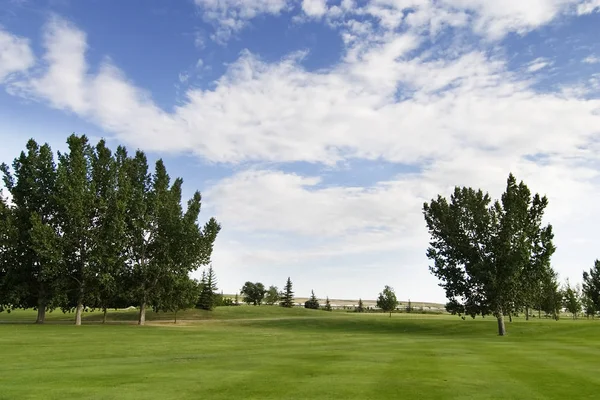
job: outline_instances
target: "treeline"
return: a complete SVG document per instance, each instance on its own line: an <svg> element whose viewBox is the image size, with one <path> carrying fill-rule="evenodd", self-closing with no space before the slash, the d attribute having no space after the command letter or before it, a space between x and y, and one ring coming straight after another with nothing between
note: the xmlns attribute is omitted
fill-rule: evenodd
<svg viewBox="0 0 600 400"><path fill-rule="evenodd" d="M151 173L145 154L139 150L130 155L122 145L113 153L102 139L93 147L86 136L71 135L67 140L68 152L58 153L57 163L49 144L40 145L32 139L27 142L26 149L9 165L1 164L4 185L10 196L0 199L0 311L21 308L37 308L37 323L43 323L47 311L59 308L64 312L75 311L75 323L80 325L83 308L102 309L132 306L139 307L139 324L144 324L146 310L174 311L197 303L205 286L189 279L189 273L209 263L215 239L221 228L213 217L203 227L198 224L202 196L197 190L183 208L182 202L182 178L171 180L162 160L158 160Z"/></svg>
<svg viewBox="0 0 600 400"><path fill-rule="evenodd" d="M559 287L558 276L551 265L551 258L556 249L553 243L554 236L552 225L543 223L544 212L548 204L548 199L538 194L533 195L525 183L518 182L511 173L507 180L506 189L499 200L492 201L489 195L481 190L468 187L456 187L449 199L440 195L423 206L423 214L431 237L427 255L433 263L429 270L439 278L449 300L446 306L448 311L462 316L491 315L497 318L499 335L506 334L504 317L524 313L528 319L533 310L550 315L557 319L562 307L577 309L574 298L580 298L569 285L563 289ZM600 283L600 267L597 262L594 270L584 274L584 289L586 309L593 315L599 311Z"/></svg>

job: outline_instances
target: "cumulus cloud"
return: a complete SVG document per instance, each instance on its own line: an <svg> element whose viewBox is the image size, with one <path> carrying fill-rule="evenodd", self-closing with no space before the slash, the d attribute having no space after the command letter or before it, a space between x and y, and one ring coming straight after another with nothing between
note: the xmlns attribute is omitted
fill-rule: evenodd
<svg viewBox="0 0 600 400"><path fill-rule="evenodd" d="M28 40L24 38L16 36L4 31L0 28L0 83L6 80L9 76L11 74L25 71L34 65L35 59Z"/></svg>
<svg viewBox="0 0 600 400"><path fill-rule="evenodd" d="M323 16L327 11L326 0L302 0L302 10L309 16L318 18Z"/></svg>
<svg viewBox="0 0 600 400"><path fill-rule="evenodd" d="M336 26L346 45L340 61L326 70L308 71L301 64L306 53L293 53L272 64L245 50L210 90L188 89L182 102L169 113L157 106L150 96L107 59L96 69L86 64L86 36L80 29L57 17L45 26L43 68L36 74L19 82L20 94L48 102L51 106L76 113L127 143L154 151L190 152L210 161L236 164L248 162L306 162L333 167L353 159L411 164L419 171L361 188L327 184L323 178L254 168L215 183L205 195L212 208L232 234L215 256L243 265L250 251L256 262L276 264L285 258L300 262L338 256L403 250L394 256L410 265L427 264L422 255L427 239L420 213L421 203L440 193L449 193L454 185L470 185L486 188L498 197L510 170L528 182L534 191L542 191L551 197L550 219L564 234L561 243L584 242L600 218L590 199L597 198L599 186L597 156L600 128L600 101L575 90L538 92L530 79L551 62L540 58L525 66L529 73L526 77L510 69L501 51L457 48L450 52L436 52L422 47L428 36L442 34L445 27L468 29L492 41L512 32L523 33L544 25L572 9L576 1L560 0L505 1L501 4L464 0L453 1L374 0L366 4L343 0ZM292 6L286 1L197 0L207 19L231 35L260 13L278 14ZM272 239L250 244L249 236L258 235L290 235L299 241L275 249ZM577 256L592 257L588 248ZM557 257L567 258L560 245ZM373 19L353 17L368 15Z"/></svg>
<svg viewBox="0 0 600 400"><path fill-rule="evenodd" d="M600 10L600 0L588 0L583 3L578 5L577 10L578 14L581 15L590 14L599 10Z"/></svg>

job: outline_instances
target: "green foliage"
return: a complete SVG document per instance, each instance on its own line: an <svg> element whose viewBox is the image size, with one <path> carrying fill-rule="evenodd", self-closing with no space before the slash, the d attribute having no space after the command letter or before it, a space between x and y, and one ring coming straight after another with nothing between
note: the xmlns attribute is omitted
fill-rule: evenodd
<svg viewBox="0 0 600 400"><path fill-rule="evenodd" d="M498 318L499 333L504 334L503 315L517 312L524 305L532 304L535 299L530 293L542 293L541 287L545 275L551 275L550 258L555 250L551 225L542 226L542 217L548 202L546 197L533 196L523 181L518 184L514 176L509 174L506 190L499 201L492 202L488 194L471 188L456 188L449 201L441 196L423 205L424 216L431 238L427 256L435 263L430 268L431 272L439 278L449 300L447 307L451 312L471 316L492 314Z"/></svg>
<svg viewBox="0 0 600 400"><path fill-rule="evenodd" d="M194 307L198 298L200 295L200 286L198 282L186 276L182 276L178 278L171 280L170 284L161 286L161 292L160 299L153 307L155 311L172 312L174 313L174 323L177 323L177 312L185 310Z"/></svg>
<svg viewBox="0 0 600 400"><path fill-rule="evenodd" d="M293 298L294 293L292 289L292 283L290 277L288 277L284 290L284 291L281 295L281 299L280 304L281 306L286 308L290 308L294 306L294 296Z"/></svg>
<svg viewBox="0 0 600 400"><path fill-rule="evenodd" d="M5 286L10 287L10 308L38 308L37 323L44 323L46 309L53 309L61 292L60 284L62 260L57 221L57 208L55 192L56 182L56 168L52 151L48 143L40 146L32 139L27 142L26 149L12 162L12 171L8 165L3 163L0 168L3 174L3 182L11 196L13 205L12 216L14 235L12 258L10 264L4 273Z"/></svg>
<svg viewBox="0 0 600 400"><path fill-rule="evenodd" d="M14 161L11 168L3 163L1 168L4 184L11 196L13 206L9 211L2 198L0 208L0 300L0 308L38 308L38 322L44 322L46 311L58 307L64 310L76 309L76 322L85 307L106 309L134 304L140 306L139 323L144 323L146 308L160 309L166 307L165 294L187 285L189 273L210 262L214 242L221 226L212 217L202 228L198 223L201 201L201 194L195 191L184 212L181 202L183 180L171 180L161 159L156 162L154 174L149 173L145 154L139 150L131 158L124 147L119 147L113 156L103 139L93 148L85 136L71 135L67 140L68 152L58 154L58 167L54 164L53 153L48 145L39 146L34 140L28 141L26 149Z"/></svg>
<svg viewBox="0 0 600 400"><path fill-rule="evenodd" d="M280 297L278 288L275 286L271 285L267 291L265 297L265 303L269 305L273 305L279 301Z"/></svg>
<svg viewBox="0 0 600 400"><path fill-rule="evenodd" d="M563 304L567 311L572 314L573 319L576 319L582 308L581 296L579 288L571 286L568 280L563 291Z"/></svg>
<svg viewBox="0 0 600 400"><path fill-rule="evenodd" d="M365 311L364 305L362 299L359 299L358 305L355 311L361 313Z"/></svg>
<svg viewBox="0 0 600 400"><path fill-rule="evenodd" d="M311 291L311 295L309 299L305 302L305 308L310 309L319 309L320 305L314 293L314 291Z"/></svg>
<svg viewBox="0 0 600 400"><path fill-rule="evenodd" d="M583 272L583 281L582 290L585 300L585 311L588 316L593 316L600 312L600 260L596 260L592 269Z"/></svg>
<svg viewBox="0 0 600 400"><path fill-rule="evenodd" d="M332 308L328 297L327 296L325 305L324 310L327 311L332 311Z"/></svg>
<svg viewBox="0 0 600 400"><path fill-rule="evenodd" d="M413 310L412 303L411 305L411 301L410 298L408 301L408 305L406 307L406 311L407 313L411 313Z"/></svg>
<svg viewBox="0 0 600 400"><path fill-rule="evenodd" d="M260 306L265 296L266 292L264 285L260 282L254 283L248 281L244 285L240 291L240 292L244 297L244 301L248 304L252 304L255 306Z"/></svg>
<svg viewBox="0 0 600 400"><path fill-rule="evenodd" d="M208 310L213 310L216 305L218 300L217 287L217 281L216 276L213 269L211 265L205 273L203 270L202 279L199 286L199 297L197 297L198 302L197 306L201 309Z"/></svg>
<svg viewBox="0 0 600 400"><path fill-rule="evenodd" d="M386 285L383 291L379 294L376 305L385 312L389 312L391 318L391 313L397 308L398 302L394 291L392 287Z"/></svg>

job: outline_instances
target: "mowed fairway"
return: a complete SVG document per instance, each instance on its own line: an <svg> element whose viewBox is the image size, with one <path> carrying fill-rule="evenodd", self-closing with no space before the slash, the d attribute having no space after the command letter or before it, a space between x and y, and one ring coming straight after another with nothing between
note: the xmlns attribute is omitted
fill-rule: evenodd
<svg viewBox="0 0 600 400"><path fill-rule="evenodd" d="M507 323L509 337L496 337L496 324L492 318L463 321L456 317L444 316L357 314L271 307L230 307L216 310L212 320L187 321L176 326L165 323L142 327L120 323L101 325L95 322L97 315L88 316L87 325L78 327L56 321L61 315L49 314L49 324L41 326L22 323L33 313L0 314L0 322L20 321L14 324L0 323L0 399L399 399L598 399L600 383L600 321L521 321ZM122 313L109 315L114 319L125 319L133 314ZM203 318L193 313L189 317Z"/></svg>

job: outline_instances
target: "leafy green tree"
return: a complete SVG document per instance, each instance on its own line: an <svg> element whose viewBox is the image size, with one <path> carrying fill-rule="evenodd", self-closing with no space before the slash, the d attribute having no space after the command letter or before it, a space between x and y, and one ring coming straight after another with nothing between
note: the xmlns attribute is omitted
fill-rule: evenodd
<svg viewBox="0 0 600 400"><path fill-rule="evenodd" d="M199 309L209 310L213 310L216 305L217 299L217 279L213 269L211 265L205 274L203 272L202 283L200 286L200 291L198 305Z"/></svg>
<svg viewBox="0 0 600 400"><path fill-rule="evenodd" d="M95 292L98 281L95 272L91 267L92 248L94 244L93 230L97 199L91 176L92 149L89 144L86 136L71 135L67 140L69 152L65 153L58 153L57 179L56 184L57 218L60 228L65 271L62 277L67 281L63 283L66 290L66 304L62 304L64 309L70 309L74 306L76 310L75 325L81 325L82 313L85 301L90 299L90 294Z"/></svg>
<svg viewBox="0 0 600 400"><path fill-rule="evenodd" d="M563 291L564 306L572 315L573 319L576 319L578 314L581 312L582 306L580 292L577 287L572 287L567 279L566 285Z"/></svg>
<svg viewBox="0 0 600 400"><path fill-rule="evenodd" d="M394 291L391 287L386 285L383 291L379 294L376 305L385 312L389 312L391 317L392 312L397 308L398 302Z"/></svg>
<svg viewBox="0 0 600 400"><path fill-rule="evenodd" d="M364 305L362 300L363 299L359 298L358 306L355 311L361 313L365 311Z"/></svg>
<svg viewBox="0 0 600 400"><path fill-rule="evenodd" d="M528 302L522 281L529 278L530 265L548 265L551 256L555 250L551 225L542 226L541 221L548 202L546 197L533 196L523 181L518 184L514 176L510 173L505 192L500 200L493 203L487 193L467 187L456 187L449 201L441 195L423 206L424 217L431 236L430 246L427 252L428 257L435 262L430 271L439 278L449 300L447 307L452 312L473 316L492 314L497 318L499 335L506 334L504 316L515 312L517 307Z"/></svg>
<svg viewBox="0 0 600 400"><path fill-rule="evenodd" d="M16 257L15 250L15 246L16 232L12 216L12 212L0 190L0 313L6 309L9 313L13 302L11 294L12 290L8 277L9 271Z"/></svg>
<svg viewBox="0 0 600 400"><path fill-rule="evenodd" d="M104 140L100 140L92 156L92 178L95 200L94 215L92 229L93 242L90 254L90 267L94 283L88 301L95 307L100 308L103 312L103 323L106 322L107 309L122 302L126 288L122 284L126 276L126 231L126 211L129 194L129 186L125 168L127 153L124 147L119 147L113 157Z"/></svg>
<svg viewBox="0 0 600 400"><path fill-rule="evenodd" d="M332 311L332 308L328 297L326 297L326 301L324 309L326 310L324 311Z"/></svg>
<svg viewBox="0 0 600 400"><path fill-rule="evenodd" d="M305 302L305 308L310 309L319 309L320 305L314 293L314 291L311 291L311 295L309 299Z"/></svg>
<svg viewBox="0 0 600 400"><path fill-rule="evenodd" d="M177 324L177 313L194 307L198 298L200 295L200 288L198 282L186 276L180 276L175 278L168 284L161 286L161 294L159 303L155 307L155 311L172 312L174 313L174 324Z"/></svg>
<svg viewBox="0 0 600 400"><path fill-rule="evenodd" d="M283 293L281 295L281 299L280 304L282 307L291 308L294 306L294 296L293 298L294 293L292 289L292 283L290 277L288 277Z"/></svg>
<svg viewBox="0 0 600 400"><path fill-rule="evenodd" d="M583 271L583 280L582 291L585 298L586 314L593 316L597 314L600 310L600 260L596 260L593 267L588 271Z"/></svg>
<svg viewBox="0 0 600 400"><path fill-rule="evenodd" d="M32 139L27 142L26 149L12 162L13 173L7 164L1 164L0 169L3 174L4 184L11 196L14 207L12 213L15 231L14 246L14 257L5 273L5 284L11 288L11 308L31 308L38 309L36 323L44 323L46 310L55 308L58 298L61 294L60 279L63 262L57 223L56 190L56 168L52 151L48 143L40 146Z"/></svg>
<svg viewBox="0 0 600 400"><path fill-rule="evenodd" d="M541 311L548 315L552 316L556 320L558 321L563 301L562 296L563 296L559 286L557 274L553 273L544 279L542 286L542 296L539 308L539 316L541 319Z"/></svg>
<svg viewBox="0 0 600 400"><path fill-rule="evenodd" d="M265 296L265 300L266 304L270 305L274 305L275 303L279 301L279 291L277 287L273 285L271 285L267 291Z"/></svg>
<svg viewBox="0 0 600 400"><path fill-rule="evenodd" d="M240 292L244 297L244 301L248 304L252 304L255 306L260 306L266 294L266 290L263 284L259 282L253 283L248 281L244 285L240 291Z"/></svg>

